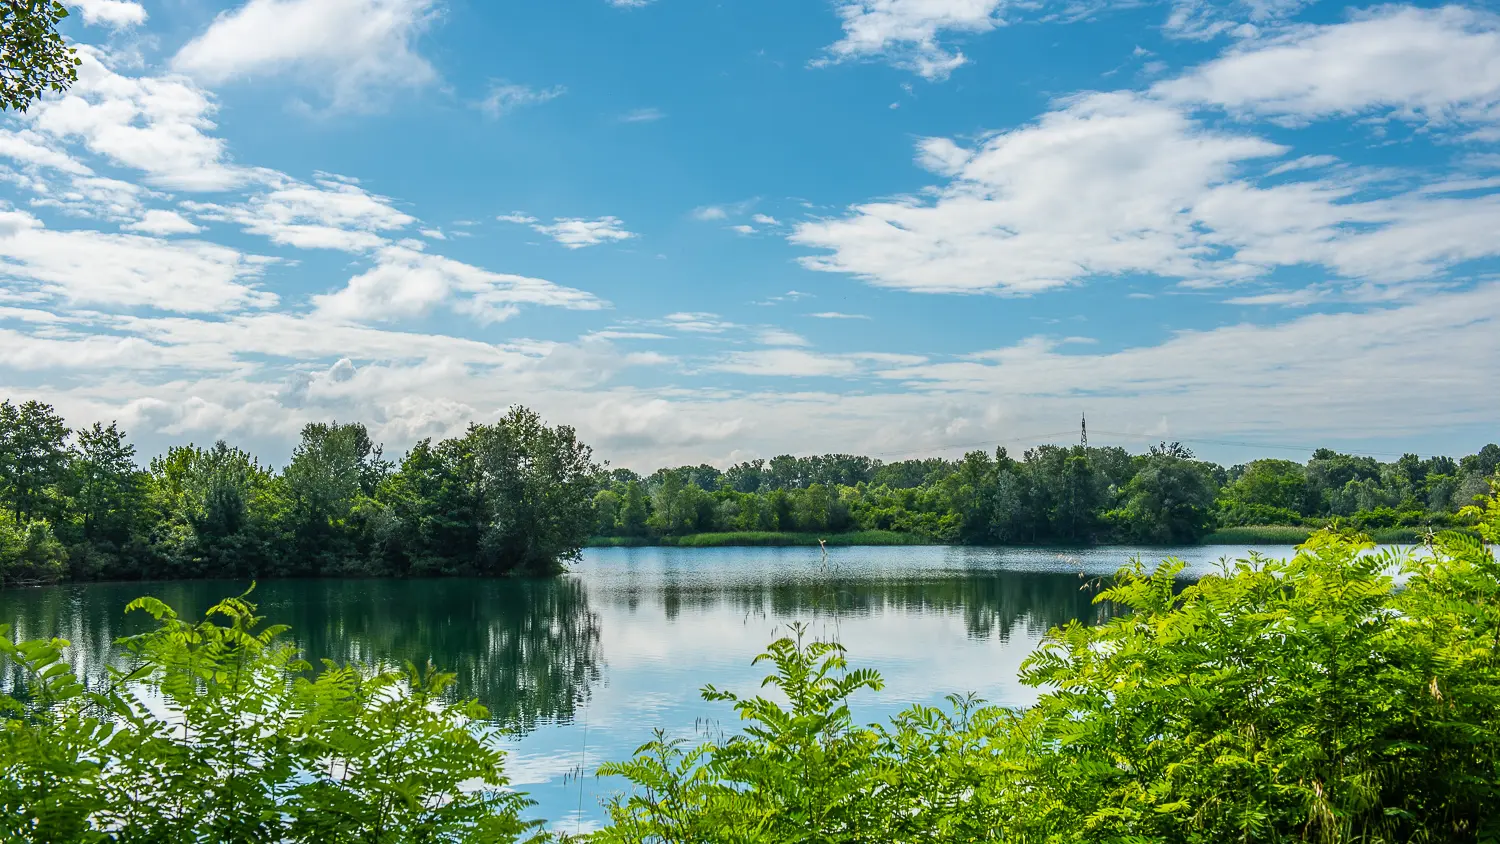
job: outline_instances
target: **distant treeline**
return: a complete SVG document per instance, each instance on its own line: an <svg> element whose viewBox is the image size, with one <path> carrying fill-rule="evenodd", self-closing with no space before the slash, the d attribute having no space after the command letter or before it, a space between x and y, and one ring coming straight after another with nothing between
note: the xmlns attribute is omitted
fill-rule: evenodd
<svg viewBox="0 0 1500 844"><path fill-rule="evenodd" d="M956 461L937 458L886 463L854 455L785 456L742 463L724 471L706 465L658 470L646 478L624 468L613 470L594 500L598 536L663 538L713 532L776 531L835 533L846 531L892 531L945 543L1002 544L1128 542L1183 544L1196 542L1215 529L1252 525L1322 526L1335 518L1361 530L1445 528L1463 524L1457 512L1485 493L1500 461L1500 447L1492 444L1464 458L1406 456L1388 463L1320 448L1306 464L1268 458L1228 468L1198 459L1181 443L1164 443L1138 455L1117 447L1039 446L1014 459L1004 450L971 452Z"/></svg>
<svg viewBox="0 0 1500 844"><path fill-rule="evenodd" d="M1462 525L1457 511L1481 495L1500 464L1500 445L1460 459L1408 455L1389 463L1319 449L1306 464L1266 459L1228 468L1196 459L1182 444L1166 443L1135 456L1118 447L1038 446L1015 460L1006 451L887 463L848 454L747 461L722 472L708 465L659 470L645 477L626 469L605 470L569 426L550 427L525 407L449 440L420 442L398 462L388 461L362 424L308 424L289 463L278 471L225 442L173 447L144 467L115 423L72 430L50 405L0 402L0 584L100 579L232 577L491 575L552 572L594 536L629 542L671 541L716 532L834 534L862 531L887 543L905 537L928 542L983 544L1194 543L1217 528L1251 525L1319 526L1337 518L1365 531Z"/></svg>

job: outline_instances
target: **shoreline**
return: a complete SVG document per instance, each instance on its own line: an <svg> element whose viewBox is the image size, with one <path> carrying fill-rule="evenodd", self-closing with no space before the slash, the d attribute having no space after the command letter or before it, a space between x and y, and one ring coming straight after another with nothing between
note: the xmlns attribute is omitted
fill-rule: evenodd
<svg viewBox="0 0 1500 844"><path fill-rule="evenodd" d="M937 546L954 544L900 532L872 530L833 534L755 531L715 532L659 537L592 537L585 542L584 548L647 547L709 548L718 547L818 547L820 538L829 547ZM1272 525L1222 528L1205 536L1199 542L1166 547L1186 547L1251 544L1297 545L1306 541L1317 528ZM1380 544L1421 544L1425 535L1424 528L1391 528L1368 531L1369 538ZM969 547L1037 547L1029 542L1010 545L989 545ZM1095 547L1135 543L1101 543Z"/></svg>

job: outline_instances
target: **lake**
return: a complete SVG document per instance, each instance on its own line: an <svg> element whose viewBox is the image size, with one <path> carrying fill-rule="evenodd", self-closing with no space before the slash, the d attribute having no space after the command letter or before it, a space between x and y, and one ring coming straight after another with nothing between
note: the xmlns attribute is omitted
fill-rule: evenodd
<svg viewBox="0 0 1500 844"><path fill-rule="evenodd" d="M432 662L459 675L461 693L478 697L510 731L508 769L516 785L538 801L534 814L569 832L590 830L605 816L598 800L623 786L591 775L600 761L625 759L659 727L682 736L737 729L734 712L698 698L704 684L754 693L764 672L749 661L792 622L805 622L814 636L835 636L849 648L852 665L879 669L887 684L882 692L856 698L855 715L861 721L880 720L914 702L941 703L946 694L973 692L994 703L1028 705L1037 693L1015 681L1018 666L1050 627L1075 619L1096 620L1100 611L1091 604L1093 577L1112 573L1137 553L1149 562L1175 554L1196 574L1212 571L1220 558L1244 555L1241 545L1188 548L998 549L940 547L836 548L826 554L807 548L589 549L568 575L546 580L343 580L273 581L260 584L253 597L270 622L291 624L293 637L311 659ZM194 618L219 598L244 591L244 581L92 584L0 591L0 620L23 638L59 635L75 643L69 658L86 674L97 674L114 655L113 639L143 630L149 619L123 617L123 605L142 594L153 594ZM1290 547L1265 547L1267 555L1286 556Z"/></svg>

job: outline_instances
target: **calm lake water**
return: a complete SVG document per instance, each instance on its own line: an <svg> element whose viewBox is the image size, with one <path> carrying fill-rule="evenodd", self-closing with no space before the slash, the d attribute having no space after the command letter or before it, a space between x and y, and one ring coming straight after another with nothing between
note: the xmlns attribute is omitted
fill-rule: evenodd
<svg viewBox="0 0 1500 844"><path fill-rule="evenodd" d="M1243 556L1241 545L1192 548L998 549L923 547L829 549L827 559L806 548L590 549L568 575L548 580L328 580L263 582L253 597L271 622L291 624L293 637L313 660L427 661L458 673L461 693L478 697L512 733L508 767L516 785L539 802L533 813L568 831L591 830L604 816L599 800L623 786L591 775L598 762L626 758L659 727L683 736L736 729L735 717L724 705L703 703L697 691L706 683L741 692L755 692L763 672L749 661L792 622L802 621L818 636L836 636L849 648L852 663L880 670L886 689L857 699L856 718L877 721L915 702L940 703L947 694L973 692L994 703L1026 706L1037 693L1015 681L1018 666L1051 626L1099 617L1087 587L1091 578L1112 573L1135 554L1150 562L1175 554L1197 575L1214 569L1221 558ZM127 601L151 593L194 618L219 598L243 591L243 581L76 585L0 592L0 620L24 638L59 635L75 643L70 659L86 673L99 672L114 655L113 639L142 630L146 620L122 616ZM1290 547L1264 547L1268 555L1286 556Z"/></svg>

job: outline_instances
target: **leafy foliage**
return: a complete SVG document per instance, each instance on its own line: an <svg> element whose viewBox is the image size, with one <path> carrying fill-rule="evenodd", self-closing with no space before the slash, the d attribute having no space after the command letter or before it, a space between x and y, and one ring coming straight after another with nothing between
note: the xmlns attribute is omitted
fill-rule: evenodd
<svg viewBox="0 0 1500 844"><path fill-rule="evenodd" d="M106 689L88 690L61 658L65 640L14 642L0 634L0 653L27 677L22 698L0 697L9 715L0 731L0 834L6 841L274 841L278 842L513 841L534 837L537 824L519 819L529 801L509 788L492 732L480 726L488 713L474 701L449 702L444 698L453 676L408 664L403 672L326 664L316 673L279 639L285 628L264 625L244 596L219 603L202 622L188 623L158 599L142 598L126 607L155 617L157 630L121 641L129 657L126 669L114 669Z"/></svg>
<svg viewBox="0 0 1500 844"><path fill-rule="evenodd" d="M624 777L632 788L610 804L613 825L597 836L607 842L753 841L1318 842L1493 841L1500 830L1500 567L1489 549L1468 535L1443 533L1426 553L1376 552L1360 537L1325 530L1283 562L1253 555L1189 586L1176 579L1183 565L1171 559L1151 571L1137 560L1096 597L1116 609L1115 617L1093 627L1075 622L1053 631L1023 666L1022 681L1045 691L1033 708L1018 712L955 696L945 708L915 706L885 725L856 727L848 713L851 694L880 687L877 675L847 669L841 646L788 637L766 653L785 704L705 689L705 698L730 702L748 724L741 735L692 747L660 733L628 762L605 765L599 773Z"/></svg>
<svg viewBox="0 0 1500 844"><path fill-rule="evenodd" d="M46 91L63 92L76 81L79 62L75 49L68 47L56 27L70 14L65 5L57 0L7 0L0 4L0 109L24 111Z"/></svg>

